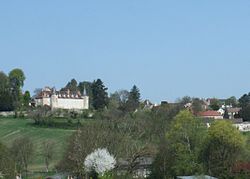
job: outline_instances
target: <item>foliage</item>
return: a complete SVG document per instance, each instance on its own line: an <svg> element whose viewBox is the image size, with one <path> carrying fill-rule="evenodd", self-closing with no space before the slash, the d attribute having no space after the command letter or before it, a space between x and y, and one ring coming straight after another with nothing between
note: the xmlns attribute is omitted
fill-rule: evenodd
<svg viewBox="0 0 250 179"><path fill-rule="evenodd" d="M94 80L94 82L93 82L91 87L92 89L93 101L93 105L94 109L99 110L99 109L101 110L105 108L108 104L108 96L107 89L109 89L105 87L103 83L100 79L96 79L98 80Z"/></svg>
<svg viewBox="0 0 250 179"><path fill-rule="evenodd" d="M192 101L192 110L195 115L196 115L200 112L204 110L203 107L204 102L200 99L198 98L193 98Z"/></svg>
<svg viewBox="0 0 250 179"><path fill-rule="evenodd" d="M244 95L240 97L239 102L240 107L244 108L244 106L247 106L250 102L250 91L248 94L244 94Z"/></svg>
<svg viewBox="0 0 250 179"><path fill-rule="evenodd" d="M55 147L54 145L55 145L54 141L50 140L47 140L43 142L43 147L42 154L44 158L46 169L47 173L49 170L49 165L53 159L54 155L54 151Z"/></svg>
<svg viewBox="0 0 250 179"><path fill-rule="evenodd" d="M244 120L245 121L250 121L250 103L248 104L246 104L246 105L241 108L243 109L239 112L240 118L241 116Z"/></svg>
<svg viewBox="0 0 250 179"><path fill-rule="evenodd" d="M151 126L154 122L150 115L139 114L139 113L133 116L127 115L121 118L115 118L115 120L112 116L109 120L101 119L102 120L97 119L85 124L74 134L69 142L68 148L63 159L58 166L58 169L62 171L66 171L74 173L76 176L80 177L85 175L85 170L84 172L83 167L84 160L88 154L97 148L106 148L117 158L122 158L127 159L128 163L128 168L127 172L133 172L137 165L136 160L141 157L155 154L155 147L152 143L160 140L154 137L150 138L151 134ZM156 134L151 136L158 136L159 132L155 131Z"/></svg>
<svg viewBox="0 0 250 179"><path fill-rule="evenodd" d="M198 156L199 152L202 142L202 140L205 135L206 131L205 127L203 123L201 123L200 119L195 118L190 112L186 111L181 111L174 119L171 125L171 129L167 132L165 141L164 146L160 145L160 150L157 156L153 166L153 172L151 178L165 178L183 175L192 175L196 173L202 173L202 165L198 160Z"/></svg>
<svg viewBox="0 0 250 179"><path fill-rule="evenodd" d="M71 81L67 83L67 84L63 89L62 87L61 91L65 91L70 90L72 92L76 93L78 90L78 85L77 81L73 78L72 80L71 78Z"/></svg>
<svg viewBox="0 0 250 179"><path fill-rule="evenodd" d="M9 81L11 94L13 98L13 101L15 109L16 109L21 106L20 102L21 98L22 95L21 90L24 84L25 77L24 72L20 69L12 69L14 70L10 71L9 76Z"/></svg>
<svg viewBox="0 0 250 179"><path fill-rule="evenodd" d="M31 99L30 92L29 91L25 91L24 95L23 96L23 105L26 107L28 107Z"/></svg>
<svg viewBox="0 0 250 179"><path fill-rule="evenodd" d="M216 111L219 110L221 105L220 106L220 101L218 99L214 98L210 100L210 106L209 106L211 109Z"/></svg>
<svg viewBox="0 0 250 179"><path fill-rule="evenodd" d="M44 171L44 157L42 156L43 150L43 142L47 140L51 140L55 143L54 148L54 155L51 161L50 165L50 169L54 168L56 164L62 157L66 149L68 140L75 130L72 129L70 130L62 128L48 128L44 126L39 126L33 125L33 121L29 119L4 118L0 118L0 138L5 145L10 148L16 139L18 139L21 137L29 137L34 145L34 154L32 158L32 162L29 166L29 170L36 171ZM59 124L63 122L63 125L67 124L65 119L55 119Z"/></svg>
<svg viewBox="0 0 250 179"><path fill-rule="evenodd" d="M15 162L16 168L17 166L17 171L21 173L21 172L25 171L27 177L28 166L31 161L33 154L34 151L33 144L30 138L26 137L23 137L16 139L13 143L11 148L11 152L13 156Z"/></svg>
<svg viewBox="0 0 250 179"><path fill-rule="evenodd" d="M190 112L186 111L182 111L176 116L171 129L170 130L167 134L167 138L170 142L170 149L174 150L175 155L175 159L173 169L177 175L192 175L193 173L197 173L201 172L201 167L199 163L197 158L197 154L199 151L202 141L202 139L205 135L205 127L203 123L201 123L200 119L194 118Z"/></svg>
<svg viewBox="0 0 250 179"><path fill-rule="evenodd" d="M135 111L139 106L140 102L140 91L138 87L134 85L130 91L129 93L128 100L126 102L126 111L131 112Z"/></svg>
<svg viewBox="0 0 250 179"><path fill-rule="evenodd" d="M246 94L244 94L239 100L239 106L243 109L240 112L240 117L241 117L246 121L250 121L250 93Z"/></svg>
<svg viewBox="0 0 250 179"><path fill-rule="evenodd" d="M13 107L13 102L12 97L10 92L9 79L7 75L6 75L2 72L0 72L0 111L9 111L13 110L14 106Z"/></svg>
<svg viewBox="0 0 250 179"><path fill-rule="evenodd" d="M227 99L226 98L225 105L229 105L233 107L237 107L238 103L238 102L235 96L233 96L231 97Z"/></svg>
<svg viewBox="0 0 250 179"><path fill-rule="evenodd" d="M9 152L8 148L1 143L0 144L0 178L12 179L14 178L15 170L14 163Z"/></svg>
<svg viewBox="0 0 250 179"><path fill-rule="evenodd" d="M38 107L30 111L29 112L29 117L35 121L33 122L37 125L49 125L47 126L53 125L53 121L52 114L51 110L49 106L38 106Z"/></svg>
<svg viewBox="0 0 250 179"><path fill-rule="evenodd" d="M116 161L113 155L110 154L107 150L108 149L96 149L95 151L88 155L85 159L84 163L85 169L89 172L91 172L93 170L99 174L100 175L104 175L104 173L109 171L113 169L115 167L116 163Z"/></svg>
<svg viewBox="0 0 250 179"><path fill-rule="evenodd" d="M212 176L216 176L220 178L229 178L232 174L232 169L238 158L243 148L244 142L243 138L239 131L234 127L233 127L231 123L226 121L217 121L212 124L208 131L208 134L202 146L201 159L207 172Z"/></svg>

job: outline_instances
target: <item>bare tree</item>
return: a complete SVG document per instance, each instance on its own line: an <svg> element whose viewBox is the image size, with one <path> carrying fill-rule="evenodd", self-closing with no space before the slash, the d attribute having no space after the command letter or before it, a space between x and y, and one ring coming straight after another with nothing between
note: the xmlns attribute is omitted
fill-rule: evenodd
<svg viewBox="0 0 250 179"><path fill-rule="evenodd" d="M11 149L12 154L14 157L16 169L21 173L21 171L22 173L24 170L27 177L28 165L31 161L33 154L34 150L32 141L27 137L22 137L17 139L13 142Z"/></svg>
<svg viewBox="0 0 250 179"><path fill-rule="evenodd" d="M46 172L50 171L49 170L49 165L54 156L54 148L55 144L54 142L50 140L47 140L43 142L43 148L42 155L44 158L46 168Z"/></svg>

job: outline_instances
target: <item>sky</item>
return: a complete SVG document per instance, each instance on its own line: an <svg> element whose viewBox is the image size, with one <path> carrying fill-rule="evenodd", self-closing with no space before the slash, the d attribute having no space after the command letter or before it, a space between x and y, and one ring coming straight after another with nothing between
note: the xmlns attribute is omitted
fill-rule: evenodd
<svg viewBox="0 0 250 179"><path fill-rule="evenodd" d="M174 102L179 97L187 96L226 98L232 96L238 97L250 91L250 1L246 0L146 0L75 0L71 1L65 0L44 0L40 1L28 0L14 0L10 1L0 1L0 70L6 73L15 68L20 68L24 71L26 78L24 89L32 92L37 88L41 88L45 86L54 86L59 89L74 77L78 81L91 81L100 78L108 88L109 93L122 89L130 90L134 84L139 87L142 98L158 103L163 100Z"/></svg>

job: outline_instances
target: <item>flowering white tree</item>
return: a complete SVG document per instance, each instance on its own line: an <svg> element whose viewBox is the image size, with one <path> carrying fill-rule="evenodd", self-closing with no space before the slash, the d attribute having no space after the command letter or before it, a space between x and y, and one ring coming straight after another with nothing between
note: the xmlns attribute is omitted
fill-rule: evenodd
<svg viewBox="0 0 250 179"><path fill-rule="evenodd" d="M106 172L111 170L115 167L116 161L114 157L106 150L108 149L97 149L86 157L84 163L84 167L85 165L86 170L90 172L92 170L93 170L100 175L102 175Z"/></svg>

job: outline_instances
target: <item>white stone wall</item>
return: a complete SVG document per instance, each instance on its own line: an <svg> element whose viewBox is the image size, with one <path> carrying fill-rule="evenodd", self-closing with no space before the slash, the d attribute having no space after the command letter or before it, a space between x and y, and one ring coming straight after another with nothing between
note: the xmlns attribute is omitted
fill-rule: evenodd
<svg viewBox="0 0 250 179"><path fill-rule="evenodd" d="M36 106L42 106L46 105L50 106L50 98L37 98L39 99L35 99L35 102Z"/></svg>
<svg viewBox="0 0 250 179"><path fill-rule="evenodd" d="M202 117L206 118L219 119L223 119L223 116L204 116Z"/></svg>
<svg viewBox="0 0 250 179"><path fill-rule="evenodd" d="M83 99L84 100L83 109L89 109L89 96L84 96Z"/></svg>
<svg viewBox="0 0 250 179"><path fill-rule="evenodd" d="M243 132L247 132L250 131L250 123L245 122L247 123L243 122L245 123L235 124L233 125L239 130Z"/></svg>
<svg viewBox="0 0 250 179"><path fill-rule="evenodd" d="M84 109L84 100L82 99L70 99L58 98L57 101L57 106L55 106L55 108L68 109Z"/></svg>
<svg viewBox="0 0 250 179"><path fill-rule="evenodd" d="M35 99L36 106L42 106L46 105L51 106L52 109L58 108L63 109L89 109L89 97L87 96L82 97L84 98L58 98L58 95L52 95L51 98L49 98Z"/></svg>
<svg viewBox="0 0 250 179"><path fill-rule="evenodd" d="M51 105L52 109L56 108L65 109L88 109L89 107L88 100L88 96L85 96L83 99L79 98L81 99L74 98L76 99L72 98L58 98L58 96L56 95L52 95L51 100Z"/></svg>
<svg viewBox="0 0 250 179"><path fill-rule="evenodd" d="M46 98L48 97L44 98L43 99L43 106L46 105L50 106L51 105L50 101L51 103L50 98Z"/></svg>

